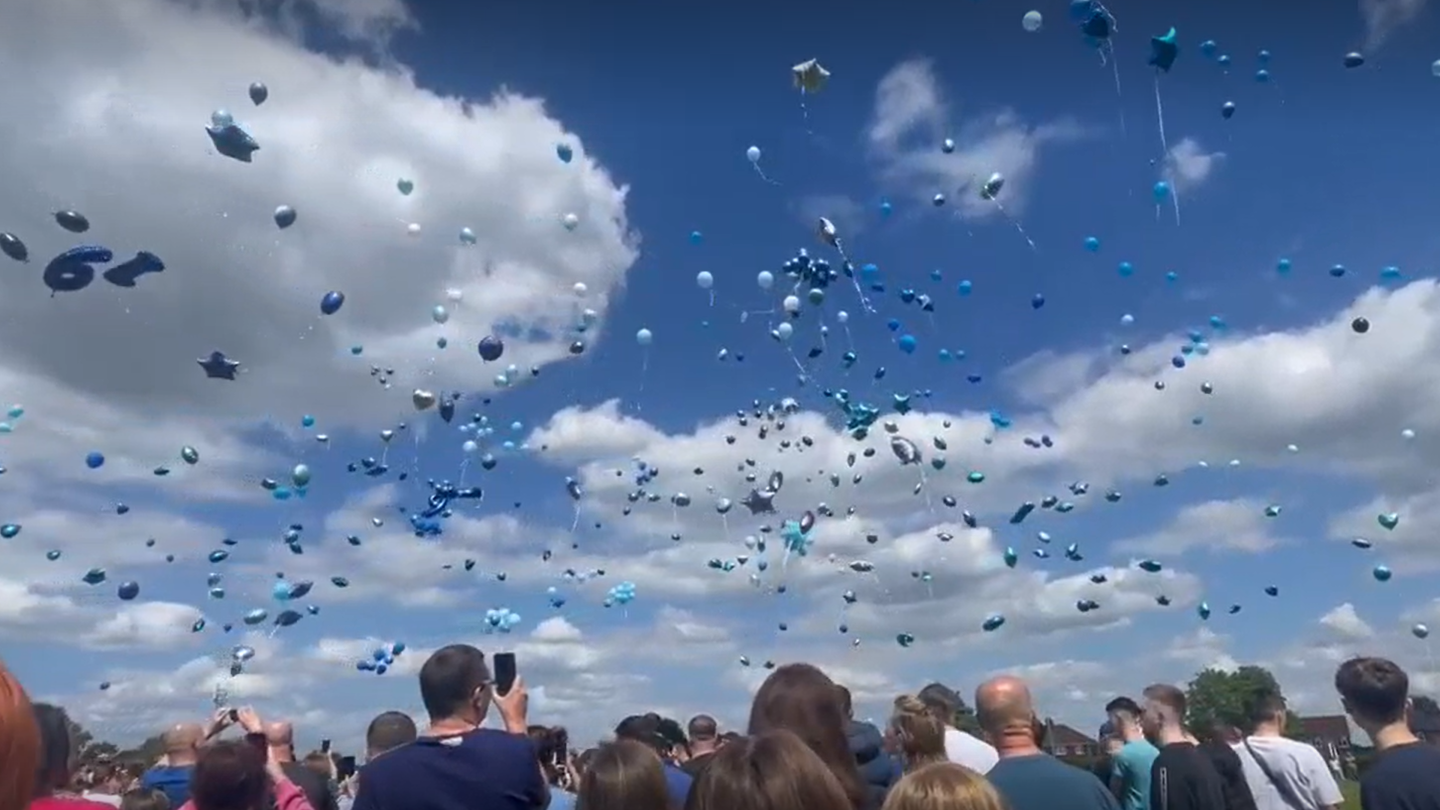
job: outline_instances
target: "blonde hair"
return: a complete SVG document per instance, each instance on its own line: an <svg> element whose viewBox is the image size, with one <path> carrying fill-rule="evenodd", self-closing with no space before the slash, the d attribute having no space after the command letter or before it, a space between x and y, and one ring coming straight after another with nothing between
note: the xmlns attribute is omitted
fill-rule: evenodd
<svg viewBox="0 0 1440 810"><path fill-rule="evenodd" d="M908 773L890 789L882 810L1009 810L1007 804L985 777L960 764L947 762L934 762Z"/></svg>
<svg viewBox="0 0 1440 810"><path fill-rule="evenodd" d="M912 695L902 695L896 698L890 722L890 727L898 741L906 772L933 763L947 761L944 738L945 725L922 700Z"/></svg>

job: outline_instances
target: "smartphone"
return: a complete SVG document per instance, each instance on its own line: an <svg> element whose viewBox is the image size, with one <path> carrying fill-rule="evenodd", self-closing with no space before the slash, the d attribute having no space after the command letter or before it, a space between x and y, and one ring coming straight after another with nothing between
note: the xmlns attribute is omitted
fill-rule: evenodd
<svg viewBox="0 0 1440 810"><path fill-rule="evenodd" d="M494 667L494 676L496 692L500 695L505 695L513 688L517 675L516 655L512 652L495 654L493 659Z"/></svg>
<svg viewBox="0 0 1440 810"><path fill-rule="evenodd" d="M341 757L337 768L337 777L340 779L345 779L353 776L356 772L356 766L357 762L355 756L346 756Z"/></svg>
<svg viewBox="0 0 1440 810"><path fill-rule="evenodd" d="M228 712L228 718L231 723L237 723L239 719L238 709L231 708Z"/></svg>
<svg viewBox="0 0 1440 810"><path fill-rule="evenodd" d="M322 753L329 753L331 749L331 740L327 738L322 740L320 749Z"/></svg>

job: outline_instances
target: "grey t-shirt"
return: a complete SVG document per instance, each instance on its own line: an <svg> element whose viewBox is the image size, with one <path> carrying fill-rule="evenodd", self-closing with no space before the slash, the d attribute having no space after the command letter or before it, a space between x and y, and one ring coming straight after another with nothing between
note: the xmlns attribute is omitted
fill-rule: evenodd
<svg viewBox="0 0 1440 810"><path fill-rule="evenodd" d="M1285 738L1250 736L1242 743L1233 746L1240 759L1247 783L1254 797L1257 810L1313 810L1343 803L1342 794L1331 771L1318 751L1309 744ZM1256 761L1256 757L1263 759L1274 779L1289 788L1285 792L1275 785ZM1287 792L1294 798L1290 802L1284 797Z"/></svg>

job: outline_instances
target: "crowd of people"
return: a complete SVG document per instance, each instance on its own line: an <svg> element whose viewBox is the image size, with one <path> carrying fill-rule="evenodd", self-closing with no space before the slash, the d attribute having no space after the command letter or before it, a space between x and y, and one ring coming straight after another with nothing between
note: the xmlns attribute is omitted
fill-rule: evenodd
<svg viewBox="0 0 1440 810"><path fill-rule="evenodd" d="M252 708L222 709L205 725L179 725L166 732L161 761L140 772L114 767L78 769L67 718L57 706L30 702L22 686L0 665L0 810L618 810L1337 810L1345 801L1336 778L1316 748L1284 736L1287 708L1280 696L1264 696L1251 707L1249 729L1187 729L1185 692L1170 684L1151 684L1135 698L1117 697L1105 705L1105 764L1091 771L1070 765L1042 750L1045 731L1026 682L1015 676L998 676L978 685L974 698L978 737L954 726L963 704L956 692L938 683L896 698L884 730L853 717L850 692L812 665L797 662L775 668L756 692L745 732L725 731L707 714L692 718L686 727L653 713L626 717L614 729L613 739L579 752L572 749L565 729L531 725L523 679L500 691L480 650L456 644L434 652L420 670L418 687L429 722L424 731L404 712L383 712L369 724L362 764L323 748L298 760L289 723L263 721ZM1440 750L1411 731L1408 675L1392 661L1358 657L1340 665L1333 679L1346 713L1376 746L1376 759L1358 778L1362 810L1440 810ZM485 727L493 708L499 723Z"/></svg>

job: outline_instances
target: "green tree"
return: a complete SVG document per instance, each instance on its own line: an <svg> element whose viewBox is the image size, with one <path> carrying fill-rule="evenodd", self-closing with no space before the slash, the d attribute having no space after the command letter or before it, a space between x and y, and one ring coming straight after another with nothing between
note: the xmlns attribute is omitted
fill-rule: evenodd
<svg viewBox="0 0 1440 810"><path fill-rule="evenodd" d="M1252 713L1258 701L1268 695L1277 695L1283 698L1283 691L1271 672L1263 667L1246 665L1232 672L1214 668L1208 668L1199 672L1187 687L1187 726L1200 735L1208 734L1217 724L1248 730ZM1292 712L1287 711L1286 735L1298 735L1300 731L1299 717Z"/></svg>

